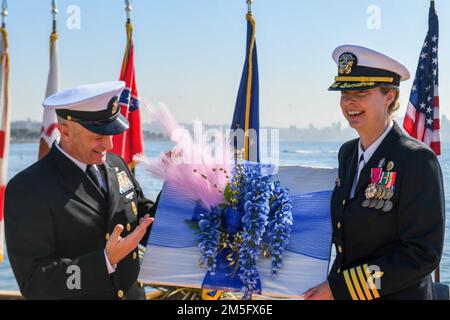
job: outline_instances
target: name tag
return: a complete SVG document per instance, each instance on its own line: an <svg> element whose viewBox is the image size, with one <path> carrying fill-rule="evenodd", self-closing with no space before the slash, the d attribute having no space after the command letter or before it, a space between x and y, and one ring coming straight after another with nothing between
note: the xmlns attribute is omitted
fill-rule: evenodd
<svg viewBox="0 0 450 320"><path fill-rule="evenodd" d="M117 173L117 176L119 184L119 191L121 195L125 193L134 188L132 183L125 171L122 171Z"/></svg>

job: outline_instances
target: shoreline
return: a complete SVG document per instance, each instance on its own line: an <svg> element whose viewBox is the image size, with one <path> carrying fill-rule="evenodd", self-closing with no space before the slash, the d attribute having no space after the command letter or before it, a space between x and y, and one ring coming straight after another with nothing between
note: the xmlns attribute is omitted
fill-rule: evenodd
<svg viewBox="0 0 450 320"><path fill-rule="evenodd" d="M41 143L39 139L12 139L14 140L10 140L10 144L25 144L30 143L37 144ZM170 142L170 140L168 139L144 139L144 141L155 141Z"/></svg>

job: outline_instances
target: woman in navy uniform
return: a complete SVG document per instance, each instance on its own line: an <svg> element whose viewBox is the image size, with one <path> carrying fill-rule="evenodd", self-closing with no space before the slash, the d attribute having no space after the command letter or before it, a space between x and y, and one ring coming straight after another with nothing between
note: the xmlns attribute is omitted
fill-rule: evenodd
<svg viewBox="0 0 450 320"><path fill-rule="evenodd" d="M136 281L140 270L138 244L148 233L155 211L153 202L144 197L142 190L122 158L107 152L112 146L112 136L128 130L128 122L120 113L119 96L124 87L124 81L115 81L68 89L51 96L44 101L44 107L57 110L60 139L54 143L48 155L15 176L7 185L5 207L5 226L7 247L11 265L22 294L29 299L145 299L144 288Z"/></svg>
<svg viewBox="0 0 450 320"><path fill-rule="evenodd" d="M409 72L402 64L385 55L370 49L358 46L347 45L336 48L332 56L338 65L338 75L329 90L341 92L341 109L350 126L358 132L359 138L346 143L340 148L338 156L339 172L331 202L331 211L333 227L333 242L336 248L336 256L327 281L305 292L304 299L346 299L361 300L384 299L436 299L431 274L439 265L443 249L445 208L443 182L441 168L433 151L423 143L412 138L392 120L394 112L398 109L399 87L400 82L409 79Z"/></svg>

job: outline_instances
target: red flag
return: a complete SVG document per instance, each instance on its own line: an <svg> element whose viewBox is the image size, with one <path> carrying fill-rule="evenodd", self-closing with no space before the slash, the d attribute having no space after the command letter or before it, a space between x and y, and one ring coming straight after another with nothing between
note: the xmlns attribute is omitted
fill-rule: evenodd
<svg viewBox="0 0 450 320"><path fill-rule="evenodd" d="M134 55L134 48L132 38L132 28L131 23L127 23L127 35L128 37L127 46L123 62L120 76L120 80L125 81L126 84L120 98L119 104L121 108L121 113L129 122L130 128L122 134L116 135L113 138L114 145L111 152L115 153L123 158L132 169L136 165L133 161L133 155L144 153L143 142L143 137L140 113L138 93L135 78Z"/></svg>

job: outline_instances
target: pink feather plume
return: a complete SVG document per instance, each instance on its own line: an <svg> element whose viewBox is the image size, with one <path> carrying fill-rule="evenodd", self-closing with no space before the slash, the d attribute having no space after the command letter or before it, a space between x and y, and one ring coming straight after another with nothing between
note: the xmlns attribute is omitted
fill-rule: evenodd
<svg viewBox="0 0 450 320"><path fill-rule="evenodd" d="M214 157L210 148L205 139L198 139L194 142L192 137L188 130L181 126L176 120L167 107L161 105L157 108L149 107L145 105L152 119L159 124L165 135L171 139L175 146L171 151L163 154L158 159L152 159L148 158L143 155L135 156L134 160L138 162L154 177L162 179L166 182L177 187L177 189L187 197L195 201L200 201L205 208L210 209L211 207L225 202L224 195L225 188L230 179L233 157L231 145L228 138L218 131L214 134L215 140Z"/></svg>

